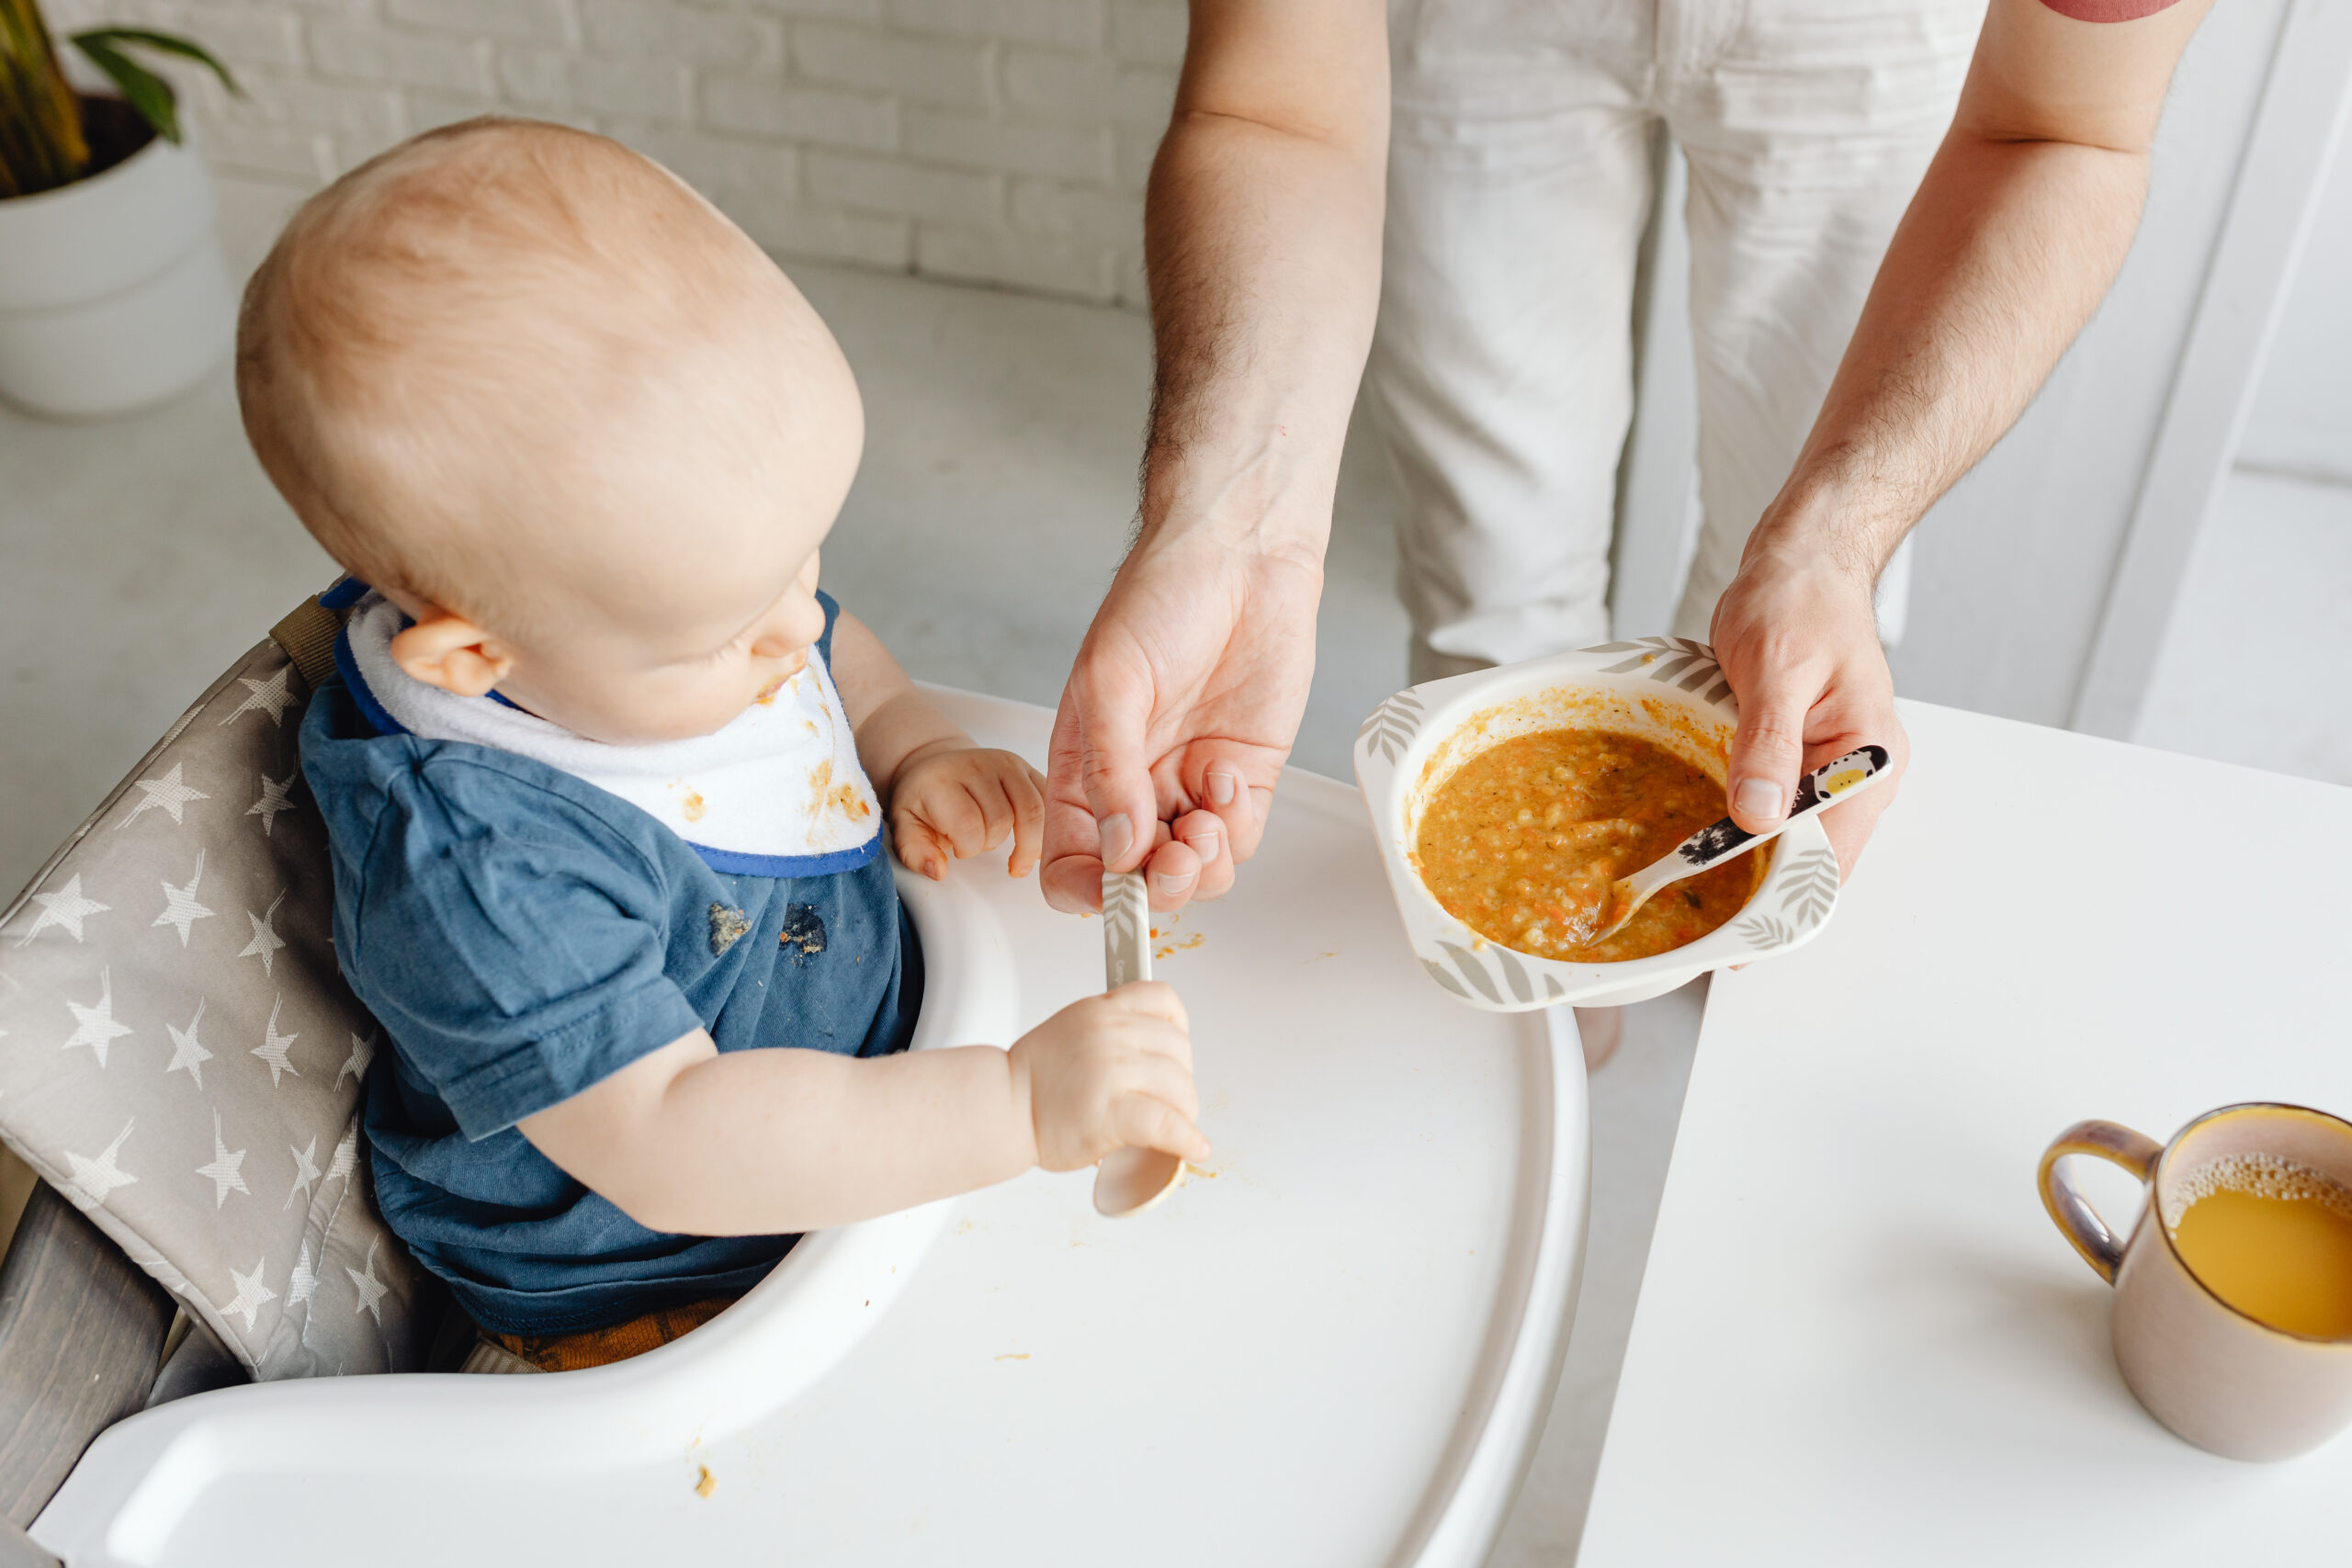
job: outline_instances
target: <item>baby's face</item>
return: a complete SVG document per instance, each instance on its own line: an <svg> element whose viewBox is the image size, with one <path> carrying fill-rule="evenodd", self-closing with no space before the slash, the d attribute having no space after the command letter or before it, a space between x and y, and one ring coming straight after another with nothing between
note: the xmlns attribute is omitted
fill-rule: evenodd
<svg viewBox="0 0 2352 1568"><path fill-rule="evenodd" d="M479 582L475 604L427 604L385 591L420 623L395 640L392 655L410 673L469 695L489 685L523 708L593 740L639 745L713 733L800 674L825 624L816 595L820 547L845 499L863 445L862 406L846 361L821 321L772 264L753 258L766 272L729 308L696 319L697 334L613 329L571 382L550 395L527 362L512 388L485 387L508 427L463 439L458 524L441 536L458 542L450 597ZM624 319L594 279L565 308L582 319ZM438 658L452 645L480 655L473 663Z"/></svg>
<svg viewBox="0 0 2352 1568"><path fill-rule="evenodd" d="M498 694L587 739L644 744L714 732L798 675L824 626L816 593L819 550L844 500L863 446L863 411L846 361L824 324L776 265L716 209L655 164L603 138L528 122L485 119L426 134L345 176L299 212L249 289L238 351L241 408L270 477L322 544L416 620L393 641L392 657L412 676L467 696Z"/></svg>
<svg viewBox="0 0 2352 1568"><path fill-rule="evenodd" d="M820 558L812 549L787 571L779 564L796 552L786 547L740 573L710 573L696 600L661 615L622 614L582 619L515 651L515 662L496 689L511 701L582 736L615 744L642 744L713 733L800 675L824 626L824 612L816 598Z"/></svg>
<svg viewBox="0 0 2352 1568"><path fill-rule="evenodd" d="M862 412L845 362L810 313L818 341L776 348L792 359L788 417L627 421L553 466L571 471L571 505L519 535L532 547L495 571L537 587L529 624L509 631L485 626L479 647L502 696L585 738L615 744L643 744L713 733L801 673L826 622L818 598L819 550L847 493L862 445ZM414 674L444 685L447 666L432 664L433 627L421 624L394 641L393 656ZM441 609L391 595L423 624ZM746 387L741 406L753 411L773 400Z"/></svg>

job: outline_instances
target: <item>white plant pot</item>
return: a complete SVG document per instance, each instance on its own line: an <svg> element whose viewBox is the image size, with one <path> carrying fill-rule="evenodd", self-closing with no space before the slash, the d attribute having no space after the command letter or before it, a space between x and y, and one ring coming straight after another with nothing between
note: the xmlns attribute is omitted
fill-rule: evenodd
<svg viewBox="0 0 2352 1568"><path fill-rule="evenodd" d="M153 403L189 388L218 364L232 335L235 301L216 232L214 187L199 155L157 138L119 165L59 189L0 201L0 395L40 414L80 418L119 412Z"/></svg>

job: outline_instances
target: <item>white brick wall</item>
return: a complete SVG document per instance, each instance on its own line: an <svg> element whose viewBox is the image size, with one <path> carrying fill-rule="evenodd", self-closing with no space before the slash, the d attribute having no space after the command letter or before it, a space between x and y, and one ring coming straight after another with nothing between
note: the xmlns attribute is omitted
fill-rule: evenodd
<svg viewBox="0 0 2352 1568"><path fill-rule="evenodd" d="M1141 304L1141 186L1169 113L1186 23L1181 0L48 0L57 32L105 22L163 27L203 40L235 69L249 96L233 100L208 78L173 69L213 161L225 169L317 186L409 134L492 109L537 116L605 132L661 160L709 196L772 251L1133 305Z"/></svg>

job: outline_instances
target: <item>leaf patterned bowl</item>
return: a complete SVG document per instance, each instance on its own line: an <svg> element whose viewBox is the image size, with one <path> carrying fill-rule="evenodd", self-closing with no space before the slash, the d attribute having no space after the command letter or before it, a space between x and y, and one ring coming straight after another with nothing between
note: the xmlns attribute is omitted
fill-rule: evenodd
<svg viewBox="0 0 2352 1568"><path fill-rule="evenodd" d="M1414 951L1435 983L1479 1008L1514 1012L1563 1003L1618 1006L1662 994L1705 972L1791 951L1818 935L1838 900L1837 858L1816 817L1804 818L1755 853L1772 855L1768 873L1737 917L1693 942L1650 957L1607 964L1576 964L1517 952L1480 935L1443 908L1420 880L1410 855L1424 805L1458 766L1488 747L1524 733L1564 728L1601 728L1648 739L1722 782L1738 708L1709 647L1689 639L1656 637L1619 642L1420 684L1391 696L1364 722L1355 742L1355 765L1394 895Z"/></svg>

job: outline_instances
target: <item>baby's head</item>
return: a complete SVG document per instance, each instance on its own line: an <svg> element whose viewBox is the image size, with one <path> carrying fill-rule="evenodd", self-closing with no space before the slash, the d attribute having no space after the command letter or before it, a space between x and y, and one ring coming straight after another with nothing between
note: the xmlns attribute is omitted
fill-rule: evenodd
<svg viewBox="0 0 2352 1568"><path fill-rule="evenodd" d="M247 289L238 333L237 385L248 437L275 484L329 554L416 619L392 649L408 673L468 696L490 690L591 739L629 744L712 732L801 667L824 622L815 597L818 550L847 492L863 443L862 412L849 367L823 323L775 265L722 214L656 164L606 139L538 122L482 119L417 137L347 175L300 209Z"/></svg>

